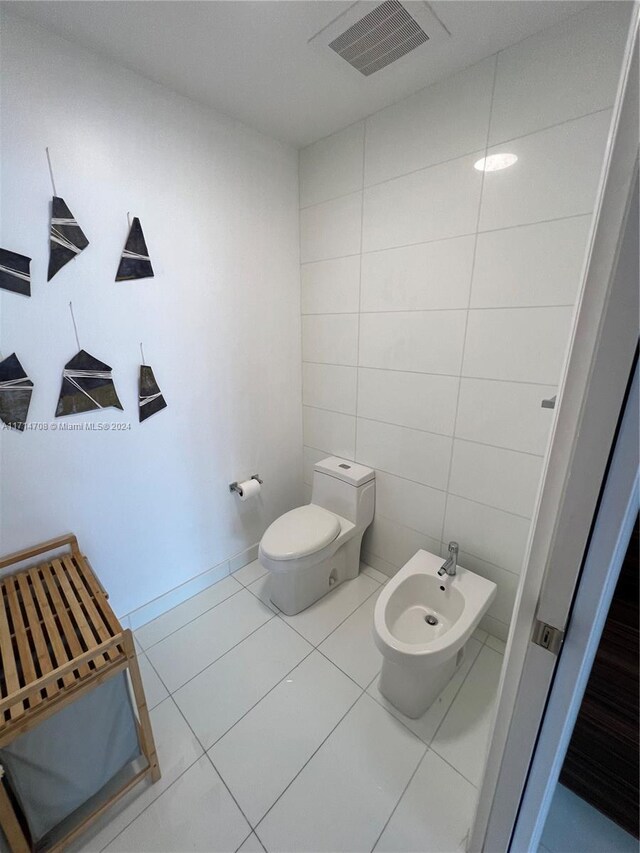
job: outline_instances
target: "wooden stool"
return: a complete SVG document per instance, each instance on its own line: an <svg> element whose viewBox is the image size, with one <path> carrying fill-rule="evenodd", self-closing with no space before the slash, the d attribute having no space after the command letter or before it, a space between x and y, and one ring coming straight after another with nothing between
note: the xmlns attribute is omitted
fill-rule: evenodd
<svg viewBox="0 0 640 853"><path fill-rule="evenodd" d="M124 630L110 607L107 594L79 549L76 536L66 535L0 558L0 570L69 545L70 552L0 578L0 748L6 745L70 703L123 670L128 669L138 714L137 727L140 749L149 764L49 849L60 850L147 775L155 783L161 776L132 633L129 629ZM4 785L0 781L0 823L13 853L25 853L32 848L22 829Z"/></svg>

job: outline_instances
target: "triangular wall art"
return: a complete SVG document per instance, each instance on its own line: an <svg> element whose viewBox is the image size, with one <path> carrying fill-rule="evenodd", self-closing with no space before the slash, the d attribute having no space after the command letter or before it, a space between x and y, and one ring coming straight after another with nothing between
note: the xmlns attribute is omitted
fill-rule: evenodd
<svg viewBox="0 0 640 853"><path fill-rule="evenodd" d="M135 216L130 227L130 231L123 251L115 280L119 281L139 279L154 276L153 270L139 219Z"/></svg>
<svg viewBox="0 0 640 853"><path fill-rule="evenodd" d="M88 246L89 242L85 235L62 198L53 196L50 234L50 254L47 280L50 281L59 270Z"/></svg>
<svg viewBox="0 0 640 853"><path fill-rule="evenodd" d="M27 296L31 296L30 275L30 266L31 258L5 249L0 249L0 288Z"/></svg>
<svg viewBox="0 0 640 853"><path fill-rule="evenodd" d="M112 407L122 410L123 408L118 397L112 377L112 368L84 351L80 350L65 366L63 373L61 389L56 412L57 417Z"/></svg>
<svg viewBox="0 0 640 853"><path fill-rule="evenodd" d="M142 422L152 415L166 407L167 404L160 390L151 367L144 364L140 366L139 385L139 421Z"/></svg>
<svg viewBox="0 0 640 853"><path fill-rule="evenodd" d="M0 420L7 425L19 431L24 431L33 389L33 383L28 377L15 353L0 361Z"/></svg>

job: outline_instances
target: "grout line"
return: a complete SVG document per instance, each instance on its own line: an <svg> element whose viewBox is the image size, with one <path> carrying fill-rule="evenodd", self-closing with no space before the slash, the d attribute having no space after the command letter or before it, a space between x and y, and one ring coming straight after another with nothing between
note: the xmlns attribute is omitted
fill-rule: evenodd
<svg viewBox="0 0 640 853"><path fill-rule="evenodd" d="M354 414L356 417L355 424L354 447L354 459L357 460L358 431L358 420L357 416L359 399L359 373L357 367L360 362L360 339L362 314L361 310L362 300L363 243L364 229L364 184L365 168L366 134L367 124L365 120L363 125L362 142L361 198L360 215L360 241L359 264L358 301L357 324L356 353L356 380L355 409Z"/></svg>
<svg viewBox="0 0 640 853"><path fill-rule="evenodd" d="M481 229L476 232L468 232L427 240L422 240L408 243L381 247L361 252L368 255L422 245L473 236L477 234L486 234L536 226L536 225L547 224L593 215L593 210L589 210L567 215L547 218L534 221ZM350 253L346 255L333 256L302 262L301 266L320 263L355 256L359 253Z"/></svg>
<svg viewBox="0 0 640 853"><path fill-rule="evenodd" d="M543 459L545 458L544 453L535 453L480 441L456 435L455 432L449 433L443 433L407 425L385 420L332 409L307 403L302 404L307 408L355 418L365 421L393 426L399 428L454 440L481 446L525 455ZM437 487L429 486L431 488L435 488L439 491L446 491L443 489L437 489ZM310 445L302 445L308 447Z"/></svg>
<svg viewBox="0 0 640 853"><path fill-rule="evenodd" d="M480 311L516 311L541 309L574 308L575 302L570 303L537 304L529 305L497 305L475 306L469 304L465 306L439 307L384 308L358 312L349 311L339 312L318 312L302 315L306 317L332 317L353 316L358 313L362 315L370 315L374 316L390 314L443 313L449 312Z"/></svg>
<svg viewBox="0 0 640 853"><path fill-rule="evenodd" d="M470 274L470 282L462 345L460 357L460 377L458 381L458 389L455 408L453 432L456 432L462 385L462 378L464 371L464 361L469 323L470 308L472 299L473 283L477 253L479 231L486 172L482 170L476 218L476 225L472 260ZM484 158L488 155L491 120L497 75L497 54L494 58L493 77L484 150ZM440 539L444 542L444 534L445 530L450 486L453 467L454 443L452 442L450 455L441 533Z"/></svg>
<svg viewBox="0 0 640 853"><path fill-rule="evenodd" d="M374 851L379 841L401 802L410 785L429 751L429 747L425 745L425 749L409 779L403 789L398 799L371 848L371 853Z"/></svg>
<svg viewBox="0 0 640 853"><path fill-rule="evenodd" d="M160 639L143 648L145 652L153 648L166 639L181 630L188 625L194 622L199 618L224 603L228 601L235 596L245 588L239 581L235 582L240 584L240 589L237 589L228 596L200 613L196 616L186 621L176 629L170 632ZM193 596L193 598L202 593L215 586L220 582L232 576L228 575ZM157 619L161 618L171 612L179 606L178 604L158 616ZM150 622L140 626L134 633L155 621L155 619ZM137 638L138 643L142 646L141 639Z"/></svg>
<svg viewBox="0 0 640 853"><path fill-rule="evenodd" d="M478 376L465 374L443 373L406 369L382 367L375 365L364 365L346 364L338 362L321 362L305 360L304 363L306 364L355 368L359 370L363 370L382 371L394 373L403 373L432 376L449 377L454 379L499 382L507 384L524 385L549 388L548 387L558 388L559 382L541 382L526 380L506 379L498 377Z"/></svg>

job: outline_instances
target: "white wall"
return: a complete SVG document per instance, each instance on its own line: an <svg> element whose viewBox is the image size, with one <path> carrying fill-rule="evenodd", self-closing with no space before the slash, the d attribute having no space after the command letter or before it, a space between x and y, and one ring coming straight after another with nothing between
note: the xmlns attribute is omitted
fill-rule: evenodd
<svg viewBox="0 0 640 853"><path fill-rule="evenodd" d="M130 432L2 432L2 553L73 530L111 595L116 611L123 614L219 563L222 574L228 570L227 560L257 542L268 522L301 501L300 352L297 155L296 151L107 62L4 12L2 38L2 226L0 246L32 256L32 299L1 292L3 356L15 350L35 385L29 418L33 422L53 423L63 365L77 351L67 303L72 299L82 347L112 366L124 413L112 409L57 421L131 422ZM50 147L57 187L91 241L89 248L47 284L50 185L44 147ZM127 232L127 211L140 217L156 273L153 279L115 284L114 277ZM140 425L136 406L140 340L168 403L168 408ZM228 483L258 471L265 479L263 494L257 503L242 505L228 492Z"/></svg>
<svg viewBox="0 0 640 853"><path fill-rule="evenodd" d="M540 408L541 399L555 395L566 350L629 17L629 7L614 3L592 8L303 150L300 157L301 275L305 482L308 496L315 461L330 452L377 468L376 520L364 538L364 559L391 575L420 547L444 554L448 540L459 540L461 563L498 583L498 595L484 624L494 635L506 636L554 411ZM483 174L472 167L481 156L502 150L517 154L518 164L504 171Z"/></svg>

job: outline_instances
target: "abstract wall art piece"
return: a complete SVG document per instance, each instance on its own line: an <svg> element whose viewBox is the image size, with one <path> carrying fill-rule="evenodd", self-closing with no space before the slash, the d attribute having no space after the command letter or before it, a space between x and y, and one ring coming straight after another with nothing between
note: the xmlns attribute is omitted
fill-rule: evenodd
<svg viewBox="0 0 640 853"><path fill-rule="evenodd" d="M138 279L155 276L154 274L140 222L138 218L134 217L130 227L129 234L121 258L115 281L121 281Z"/></svg>
<svg viewBox="0 0 640 853"><path fill-rule="evenodd" d="M24 431L33 389L33 383L28 377L15 353L0 361L0 418L6 425L19 431Z"/></svg>
<svg viewBox="0 0 640 853"><path fill-rule="evenodd" d="M31 296L30 264L31 258L25 256L5 249L0 249L0 288L26 296Z"/></svg>
<svg viewBox="0 0 640 853"><path fill-rule="evenodd" d="M162 409L166 408L167 404L160 390L151 367L144 364L140 366L139 385L139 421L141 422Z"/></svg>
<svg viewBox="0 0 640 853"><path fill-rule="evenodd" d="M112 369L108 365L81 349L65 366L63 373L61 389L56 411L57 417L112 407L122 410L123 408L118 397L112 377Z"/></svg>
<svg viewBox="0 0 640 853"><path fill-rule="evenodd" d="M89 242L63 199L54 195L52 203L52 210L50 232L50 254L47 279L49 282L59 270L88 246Z"/></svg>

